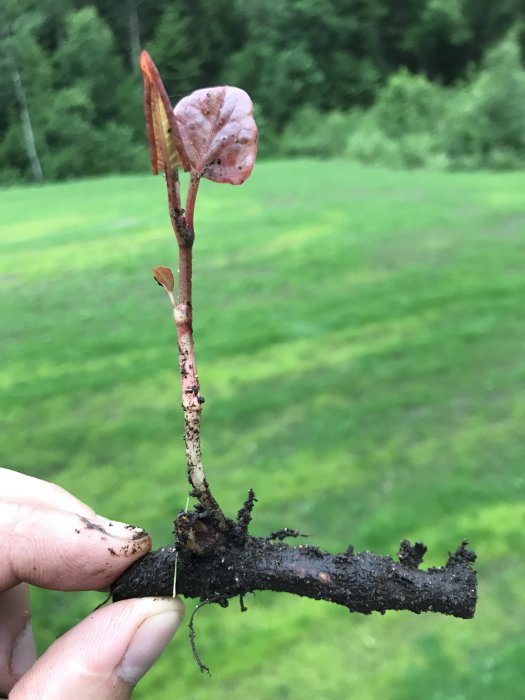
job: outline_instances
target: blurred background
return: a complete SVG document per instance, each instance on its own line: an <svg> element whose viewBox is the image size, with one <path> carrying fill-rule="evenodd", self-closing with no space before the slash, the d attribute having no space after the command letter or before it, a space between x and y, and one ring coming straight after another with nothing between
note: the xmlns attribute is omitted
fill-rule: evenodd
<svg viewBox="0 0 525 700"><path fill-rule="evenodd" d="M253 525L254 535L289 526L311 534L311 542L335 552L349 545L395 556L401 539L422 540L429 546L426 565L441 565L466 536L478 553L479 605L474 621L400 612L363 617L334 606L280 594L259 593L247 599L248 613L208 605L196 618L198 648L213 677L201 677L183 627L161 660L139 685L136 698L241 699L471 700L524 697L525 507L525 135L524 8L521 0L256 0L163 0L85 3L72 0L1 0L0 17L0 464L63 485L107 517L139 523L151 532L158 547L170 541L172 522L187 496L175 335L168 302L150 274L154 265L176 266L176 246L170 226L162 178L150 177L137 56L142 46L152 52L173 102L195 88L223 83L241 86L253 96L260 133L260 158L250 179L241 189L202 182L196 214L195 342L205 406L203 417L204 464L215 494L227 512L234 515L252 486L258 498ZM40 651L99 604L101 595L33 591L34 625Z"/></svg>
<svg viewBox="0 0 525 700"><path fill-rule="evenodd" d="M149 50L157 64L173 102L196 88L228 83L246 89L252 97L261 131L260 156L343 156L363 163L393 167L478 168L510 169L522 167L525 161L525 75L521 56L525 43L525 7L522 0L231 0L99 0L95 3L71 0L1 0L0 19L0 184L28 179L47 180L137 170L146 166L138 59L141 46Z"/></svg>

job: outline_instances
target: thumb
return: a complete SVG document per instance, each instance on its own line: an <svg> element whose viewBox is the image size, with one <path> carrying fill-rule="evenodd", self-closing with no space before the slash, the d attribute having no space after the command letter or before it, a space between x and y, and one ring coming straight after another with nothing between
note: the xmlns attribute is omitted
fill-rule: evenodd
<svg viewBox="0 0 525 700"><path fill-rule="evenodd" d="M10 700L20 700L31 697L41 700L64 700L76 697L86 700L125 700L130 697L134 686L160 655L180 625L185 610L179 598L143 598L121 601L97 610L57 640L14 687L9 696Z"/></svg>

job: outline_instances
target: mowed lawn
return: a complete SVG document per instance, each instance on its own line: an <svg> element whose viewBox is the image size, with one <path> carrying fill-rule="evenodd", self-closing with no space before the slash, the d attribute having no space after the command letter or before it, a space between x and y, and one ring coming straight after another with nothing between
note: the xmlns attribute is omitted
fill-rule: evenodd
<svg viewBox="0 0 525 700"><path fill-rule="evenodd" d="M349 545L394 555L402 538L422 539L429 547L426 565L441 565L466 536L478 553L479 605L474 621L399 612L368 616L349 615L346 609L280 594L261 593L247 599L249 612L241 614L235 601L225 610L209 605L196 617L198 647L213 676L202 677L193 659L185 626L135 694L137 698L336 700L464 700L525 697L525 210L525 174L390 172L333 162L300 161L258 164L251 179L241 188L204 182L198 199L195 272L195 340L205 406L203 421L205 465L216 495L230 515L236 513L251 486L258 497L253 526L256 535L287 526L312 534L311 541L335 552ZM169 542L173 518L187 500L175 334L168 302L150 274L154 265L176 265L176 247L166 211L162 179L138 175L0 192L0 464L61 484L106 516L144 525L159 546ZM101 595L34 591L34 622L40 650L99 603Z"/></svg>

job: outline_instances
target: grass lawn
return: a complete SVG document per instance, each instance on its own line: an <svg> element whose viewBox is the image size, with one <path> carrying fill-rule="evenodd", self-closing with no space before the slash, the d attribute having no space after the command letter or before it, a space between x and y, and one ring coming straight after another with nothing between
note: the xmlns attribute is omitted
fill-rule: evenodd
<svg viewBox="0 0 525 700"><path fill-rule="evenodd" d="M473 622L403 612L361 617L330 605L279 594L260 594L247 600L249 613L209 606L197 616L198 645L213 678L202 677L193 659L185 628L137 690L135 698L331 700L475 700L525 697L525 605L525 176L521 174L396 173L339 163L295 162L261 163L242 189L203 182L196 218L195 337L205 408L203 418L205 464L215 494L229 514L235 513L252 486L259 498L254 517L255 535L287 526L312 534L312 542L336 552L348 545L394 555L402 538L421 539L429 546L428 565L444 564L448 552L467 536L478 553L480 606ZM105 515L145 526L159 546L170 540L171 521L186 499L175 332L168 302L150 274L153 265L175 265L176 250L165 207L162 179L138 175L0 192L0 464L61 484ZM33 592L35 626L40 650L100 602L100 594Z"/></svg>

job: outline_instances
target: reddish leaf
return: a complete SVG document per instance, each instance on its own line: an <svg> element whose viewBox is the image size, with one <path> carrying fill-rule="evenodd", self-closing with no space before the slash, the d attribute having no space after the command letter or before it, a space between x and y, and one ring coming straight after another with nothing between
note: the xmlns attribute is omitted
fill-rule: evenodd
<svg viewBox="0 0 525 700"><path fill-rule="evenodd" d="M147 135L150 152L151 167L153 174L164 171L168 176L181 166L186 171L190 170L189 165L180 134L178 125L173 113L171 104L157 69L153 61L147 51L142 51L140 59L140 65L144 80L144 100Z"/></svg>
<svg viewBox="0 0 525 700"><path fill-rule="evenodd" d="M154 277L158 284L162 286L169 292L173 292L174 288L174 277L171 269L163 266L158 266L153 269L153 273Z"/></svg>
<svg viewBox="0 0 525 700"><path fill-rule="evenodd" d="M241 185L250 175L255 161L257 146L257 129L253 116L253 105L247 93L238 88L223 86L198 90L183 99L176 105L174 112L179 128L184 150L187 155L192 174L197 177L203 177L215 181Z"/></svg>

